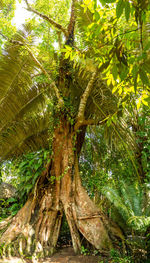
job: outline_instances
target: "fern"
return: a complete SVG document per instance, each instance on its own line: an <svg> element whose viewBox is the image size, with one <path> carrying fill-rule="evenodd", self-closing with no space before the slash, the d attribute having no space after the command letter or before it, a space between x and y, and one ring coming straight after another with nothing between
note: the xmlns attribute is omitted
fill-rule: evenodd
<svg viewBox="0 0 150 263"><path fill-rule="evenodd" d="M114 206L121 215L125 222L130 228L135 230L138 231L146 231L147 229L150 225L150 215L149 217L150 206L148 203L146 208L145 205L145 200L146 196L144 192L144 189L136 182L132 183L126 182L122 180L120 184L119 189L115 186L113 187L108 187L108 186L103 188L103 193L109 200Z"/></svg>

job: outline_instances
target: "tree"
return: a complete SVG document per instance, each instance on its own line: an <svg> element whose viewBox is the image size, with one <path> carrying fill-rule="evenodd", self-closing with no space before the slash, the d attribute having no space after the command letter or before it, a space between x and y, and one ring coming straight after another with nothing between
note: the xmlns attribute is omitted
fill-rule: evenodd
<svg viewBox="0 0 150 263"><path fill-rule="evenodd" d="M103 59L100 61L96 59L96 52L99 48L98 43L103 40L103 33L96 42L93 36L92 43L88 40L85 25L90 29L100 13L96 10L91 1L86 2L91 4L86 9L81 1L72 0L72 3L64 0L61 9L59 3L36 1L32 6L25 0L28 11L42 19L42 21L31 20L31 25L25 25L23 30L10 37L1 32L2 36L6 39L5 49L2 53L1 57L0 80L1 84L0 89L0 129L0 152L1 160L19 156L24 152L37 151L43 147L51 149L44 171L38 176L33 190L29 192L28 200L15 217L1 224L6 229L1 238L1 243L5 243L4 250L10 251L12 246L14 251L19 247L20 253L26 252L30 254L34 252L40 255L47 255L53 252L58 239L63 213L65 213L70 230L74 249L77 253L81 248L81 235L100 251L112 248L112 239L115 236L123 238L120 230L103 215L90 199L81 184L78 162L82 145L84 141L87 125L101 125L107 121L114 122L116 114L118 98L112 94L113 85L106 80L107 76L106 72L111 60L112 53L105 48L102 53ZM42 39L41 43L34 43L34 34L40 34ZM49 14L54 14L55 21ZM56 6L59 12L56 16ZM121 66L125 63L121 60ZM55 47L57 41L58 49Z"/></svg>
<svg viewBox="0 0 150 263"><path fill-rule="evenodd" d="M71 6L70 18L67 28L61 25L48 16L41 13L29 5L28 1L26 0L27 9L48 22L47 26L52 26L61 48L61 37L64 41L65 50L60 48L61 54L57 54L53 48L47 64L44 58L48 55L43 53L43 64L40 52L37 57L34 53L32 32L28 24L23 31L18 31L10 40L2 34L7 40L6 47L1 56L1 63L0 78L2 84L0 88L1 97L0 116L1 116L0 149L1 160L8 159L28 151L34 150L38 150L42 147L49 147L49 140L52 140L50 160L44 170L36 181L34 190L29 193L28 200L15 217L2 223L2 227L9 225L1 238L1 243L5 243L4 248L13 247L14 252L19 244L20 254L24 251L31 255L34 251L42 255L51 254L56 246L61 224L63 213L65 213L70 230L72 239L73 247L76 253L81 250L81 240L80 235L82 235L94 246L99 250L108 249L113 246L108 231L122 238L122 234L118 228L109 226L107 218L101 215L99 211L90 199L81 184L80 176L78 166L78 160L85 135L87 125L99 125L106 121L108 115L113 113L115 109L116 101L111 92L111 88L107 86L101 75L102 68L98 69L97 65L87 58L76 63L69 58L66 52L71 52L74 45L75 33L75 25L77 18L77 14L75 12L77 1L73 0ZM102 113L96 106L100 101L103 108ZM52 135L48 132L51 127ZM86 74L85 78L82 73Z"/></svg>

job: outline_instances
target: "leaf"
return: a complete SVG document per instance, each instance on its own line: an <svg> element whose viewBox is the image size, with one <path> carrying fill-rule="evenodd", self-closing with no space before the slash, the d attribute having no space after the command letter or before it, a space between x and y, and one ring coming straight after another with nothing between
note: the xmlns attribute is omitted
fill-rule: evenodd
<svg viewBox="0 0 150 263"><path fill-rule="evenodd" d="M112 74L115 81L117 78L118 72L116 64L114 64L112 70Z"/></svg>
<svg viewBox="0 0 150 263"><path fill-rule="evenodd" d="M10 203L16 202L16 198L11 197L10 199L9 197L7 201Z"/></svg>
<svg viewBox="0 0 150 263"><path fill-rule="evenodd" d="M37 170L40 168L41 164L40 162L38 163L36 163L34 167L36 171Z"/></svg>
<svg viewBox="0 0 150 263"><path fill-rule="evenodd" d="M107 69L110 63L110 61L108 61L104 63L99 67L99 72L103 72L104 69Z"/></svg>
<svg viewBox="0 0 150 263"><path fill-rule="evenodd" d="M107 122L107 127L109 127L111 125L112 121L112 119L110 117Z"/></svg>
<svg viewBox="0 0 150 263"><path fill-rule="evenodd" d="M140 69L139 74L141 79L143 83L143 84L148 85L149 85L149 80L146 73L143 69Z"/></svg>
<svg viewBox="0 0 150 263"><path fill-rule="evenodd" d="M32 185L34 185L36 181L36 180L40 174L39 172L36 172L32 180Z"/></svg>
<svg viewBox="0 0 150 263"><path fill-rule="evenodd" d="M137 103L137 110L139 110L141 103L141 99L139 99Z"/></svg>
<svg viewBox="0 0 150 263"><path fill-rule="evenodd" d="M146 45L144 49L144 51L146 51L150 49L150 40Z"/></svg>
<svg viewBox="0 0 150 263"><path fill-rule="evenodd" d="M100 14L96 11L95 10L94 16L96 21L98 21L100 18Z"/></svg>
<svg viewBox="0 0 150 263"><path fill-rule="evenodd" d="M136 64L133 66L132 73L134 81L134 90L136 94L137 88L137 78L138 74L137 71L138 73L138 68Z"/></svg>
<svg viewBox="0 0 150 263"><path fill-rule="evenodd" d="M116 0L104 0L105 3L112 3L116 2Z"/></svg>
<svg viewBox="0 0 150 263"><path fill-rule="evenodd" d="M118 4L117 2L116 11L116 15L118 19L119 19L123 12L123 10L125 6L125 4L123 0L119 0Z"/></svg>
<svg viewBox="0 0 150 263"><path fill-rule="evenodd" d="M137 76L139 75L136 75L134 79L134 90L136 94L137 88Z"/></svg>
<svg viewBox="0 0 150 263"><path fill-rule="evenodd" d="M142 103L147 106L148 106L148 102L144 100L142 100Z"/></svg>
<svg viewBox="0 0 150 263"><path fill-rule="evenodd" d="M117 85L113 88L112 93L113 94L117 91L118 87Z"/></svg>
<svg viewBox="0 0 150 263"><path fill-rule="evenodd" d="M130 15L130 4L127 0L127 2L125 2L125 13L126 21L128 22Z"/></svg>
<svg viewBox="0 0 150 263"><path fill-rule="evenodd" d="M33 176L31 175L27 176L26 175L25 180L26 182L30 181Z"/></svg>
<svg viewBox="0 0 150 263"><path fill-rule="evenodd" d="M148 72L149 74L150 72L150 60L148 60L144 62L143 65L144 70Z"/></svg>
<svg viewBox="0 0 150 263"><path fill-rule="evenodd" d="M97 7L97 0L93 0L94 4L94 11Z"/></svg>
<svg viewBox="0 0 150 263"><path fill-rule="evenodd" d="M102 5L103 6L104 6L106 2L104 1L106 0L100 0L100 2Z"/></svg>
<svg viewBox="0 0 150 263"><path fill-rule="evenodd" d="M127 76L129 71L128 67L124 67L122 70L121 75L120 76L122 82Z"/></svg>
<svg viewBox="0 0 150 263"><path fill-rule="evenodd" d="M31 184L27 185L23 188L28 191L26 192L29 193L29 192L33 187L33 185Z"/></svg>
<svg viewBox="0 0 150 263"><path fill-rule="evenodd" d="M138 68L136 64L133 66L132 73L134 80L137 76Z"/></svg>

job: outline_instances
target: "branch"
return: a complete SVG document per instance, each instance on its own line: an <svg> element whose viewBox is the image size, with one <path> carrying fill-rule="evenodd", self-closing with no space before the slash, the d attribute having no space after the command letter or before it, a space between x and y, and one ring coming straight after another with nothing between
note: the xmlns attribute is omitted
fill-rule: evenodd
<svg viewBox="0 0 150 263"><path fill-rule="evenodd" d="M68 31L68 35L69 37L72 33L73 36L74 32L75 22L76 18L75 13L75 6L76 0L72 0L71 13L70 20L67 31Z"/></svg>
<svg viewBox="0 0 150 263"><path fill-rule="evenodd" d="M83 122L84 118L85 109L88 97L89 97L91 90L93 86L94 80L95 82L97 72L94 72L92 75L92 76L81 98L81 99L78 112L77 118L77 122Z"/></svg>
<svg viewBox="0 0 150 263"><path fill-rule="evenodd" d="M78 121L75 125L74 130L76 131L82 126L97 125L95 126L101 125L105 123L109 117L109 116L104 119L100 121L99 120L87 119L89 120Z"/></svg>
<svg viewBox="0 0 150 263"><path fill-rule="evenodd" d="M98 120L88 119L90 120L83 120L82 125L82 126L93 125L98 125L96 126L101 125L106 122L109 117L110 116L107 117L104 119L100 121Z"/></svg>
<svg viewBox="0 0 150 263"><path fill-rule="evenodd" d="M62 44L61 33L60 31L57 31L58 39L59 48L61 49L62 48Z"/></svg>
<svg viewBox="0 0 150 263"><path fill-rule="evenodd" d="M67 38L68 35L66 30L67 29L63 28L63 26L59 24L49 17L44 14L41 13L34 9L29 5L28 0L23 0L25 1L27 6L27 10L30 12L32 12L36 14L42 18L47 21L56 28L63 32L66 38Z"/></svg>
<svg viewBox="0 0 150 263"><path fill-rule="evenodd" d="M60 107L62 107L64 103L63 99L61 97L58 89L54 81L52 81L52 80L47 72L44 68L42 64L40 63L31 50L27 45L27 44L20 41L12 40L11 38L11 41L8 37L4 36L0 31L0 35L1 35L8 41L13 44L17 44L21 46L24 46L25 48L28 52L32 58L35 63L41 70L51 83L52 82L49 87L53 88L54 91L58 100L58 103Z"/></svg>

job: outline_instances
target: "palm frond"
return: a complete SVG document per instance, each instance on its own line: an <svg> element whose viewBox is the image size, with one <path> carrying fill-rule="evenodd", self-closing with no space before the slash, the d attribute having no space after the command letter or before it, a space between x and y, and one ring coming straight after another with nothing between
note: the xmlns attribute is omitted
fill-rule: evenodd
<svg viewBox="0 0 150 263"><path fill-rule="evenodd" d="M103 194L108 198L111 203L113 203L113 204L121 214L125 220L128 220L129 217L133 215L132 212L132 210L124 204L122 199L117 190L107 186L103 188Z"/></svg>
<svg viewBox="0 0 150 263"><path fill-rule="evenodd" d="M3 52L0 58L0 106L0 160L25 152L28 150L34 150L44 146L48 147L48 142L44 135L47 134L49 123L49 114L47 108L50 94L48 84L39 84L33 81L32 77L38 70L28 53L16 42L16 45L7 43L6 48ZM28 33L24 31L16 34L13 39L23 42Z"/></svg>
<svg viewBox="0 0 150 263"><path fill-rule="evenodd" d="M150 210L150 206L147 202L147 204L145 208L145 203L143 201L145 197L144 191L143 192L143 187L137 182L132 183L126 182L122 180L120 185L118 189L117 190L116 186L112 187L108 187L108 186L103 188L103 193L115 207L125 221L128 226L135 230L139 231L146 231L150 224L150 218L148 213L146 212ZM146 192L148 190L146 189L145 189Z"/></svg>
<svg viewBox="0 0 150 263"><path fill-rule="evenodd" d="M32 116L29 118L22 120L11 122L11 126L9 122L8 125L2 133L0 133L0 152L1 160L4 159L14 156L18 156L18 155L26 152L31 151L37 150L44 147L47 148L48 146L48 135L45 139L45 133L47 136L49 124L49 113L43 112L38 113L40 114L36 114L36 116Z"/></svg>

